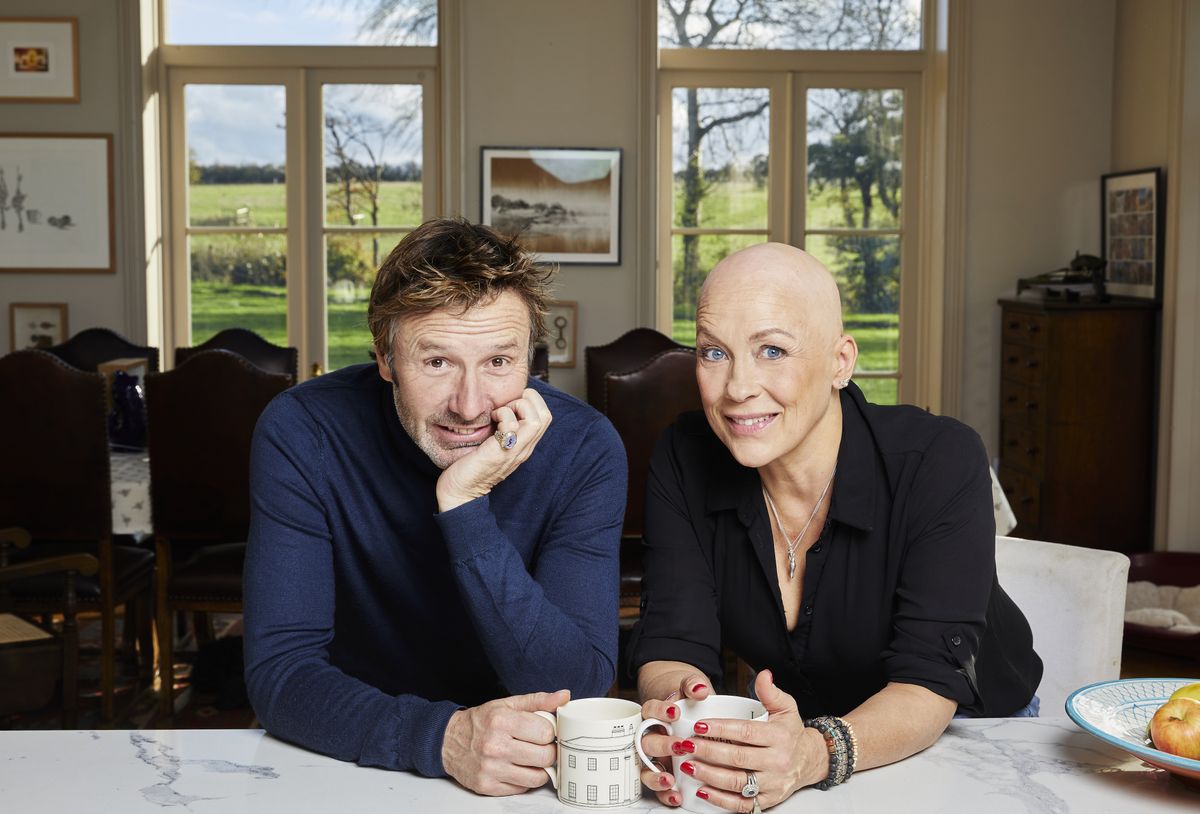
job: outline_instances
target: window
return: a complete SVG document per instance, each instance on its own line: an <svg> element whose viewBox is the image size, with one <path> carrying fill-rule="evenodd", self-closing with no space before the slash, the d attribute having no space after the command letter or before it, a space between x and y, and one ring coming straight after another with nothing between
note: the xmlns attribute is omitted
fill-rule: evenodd
<svg viewBox="0 0 1200 814"><path fill-rule="evenodd" d="M568 781L568 799L574 800L577 799L577 787L575 781Z"/></svg>
<svg viewBox="0 0 1200 814"><path fill-rule="evenodd" d="M594 803L598 801L598 786L594 785L587 785L587 801Z"/></svg>
<svg viewBox="0 0 1200 814"><path fill-rule="evenodd" d="M609 763L609 767L610 771L619 771L620 767L620 757L611 757Z"/></svg>
<svg viewBox="0 0 1200 814"><path fill-rule="evenodd" d="M171 315L164 343L169 348L198 344L225 327L250 327L272 342L297 346L304 370L368 362L371 343L366 324L367 297L379 263L404 235L437 210L437 48L427 47L369 48L362 45L431 43L437 40L437 0L256 0L252 2L163 0L168 44L160 48L167 68L170 263L168 293ZM258 24L234 25L249 15Z"/></svg>
<svg viewBox="0 0 1200 814"><path fill-rule="evenodd" d="M590 772L595 772L597 769L597 759L594 757L589 757L587 760L587 770Z"/></svg>
<svg viewBox="0 0 1200 814"><path fill-rule="evenodd" d="M620 802L620 788L619 784L611 784L609 787L609 802Z"/></svg>
<svg viewBox="0 0 1200 814"><path fill-rule="evenodd" d="M568 754L568 764L569 768L576 768L576 754Z"/></svg>
<svg viewBox="0 0 1200 814"><path fill-rule="evenodd" d="M861 354L854 378L872 402L928 402L927 391L938 386L910 338L922 320L941 319L930 297L922 304L916 292L930 289L918 271L923 217L932 217L920 196L920 158L925 137L921 99L929 49L923 49L925 5L918 0L852 0L831 5L790 0L767 4L718 0L703 4L659 0L659 131L671 136L660 140L658 326L681 343L694 344L696 297L707 273L723 256L751 244L774 239L804 248L828 266L839 282L847 331L857 339Z"/></svg>

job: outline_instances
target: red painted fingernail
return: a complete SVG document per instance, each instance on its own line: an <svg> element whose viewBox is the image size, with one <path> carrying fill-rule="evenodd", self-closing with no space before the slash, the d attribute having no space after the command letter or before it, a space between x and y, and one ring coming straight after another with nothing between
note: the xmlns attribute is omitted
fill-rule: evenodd
<svg viewBox="0 0 1200 814"><path fill-rule="evenodd" d="M673 753L678 756L685 754L685 752L682 746L682 742L675 742L671 747Z"/></svg>
<svg viewBox="0 0 1200 814"><path fill-rule="evenodd" d="M664 774L659 776L659 782L664 788L671 786L671 780L669 776Z"/></svg>
<svg viewBox="0 0 1200 814"><path fill-rule="evenodd" d="M667 710L667 717L673 720L677 715L677 709L673 706L669 706Z"/></svg>
<svg viewBox="0 0 1200 814"><path fill-rule="evenodd" d="M702 683L698 683L692 687L691 692L696 693L706 688L706 685Z"/></svg>
<svg viewBox="0 0 1200 814"><path fill-rule="evenodd" d="M681 762L680 768L683 772L689 775L694 775L696 771L695 765L687 761Z"/></svg>
<svg viewBox="0 0 1200 814"><path fill-rule="evenodd" d="M694 725L694 732L697 734L702 735L706 734L709 730L709 725L704 722L696 722Z"/></svg>
<svg viewBox="0 0 1200 814"><path fill-rule="evenodd" d="M703 789L698 789L696 793L697 797L705 800L709 799L709 793Z"/></svg>
<svg viewBox="0 0 1200 814"><path fill-rule="evenodd" d="M689 740L685 740L679 743L679 747L682 751L689 754L694 753L695 749L695 744Z"/></svg>

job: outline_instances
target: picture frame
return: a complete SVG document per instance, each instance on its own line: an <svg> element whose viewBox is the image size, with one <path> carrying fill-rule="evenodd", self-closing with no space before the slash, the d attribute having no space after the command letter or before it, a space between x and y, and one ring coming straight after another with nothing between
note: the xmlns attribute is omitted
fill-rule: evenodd
<svg viewBox="0 0 1200 814"><path fill-rule="evenodd" d="M78 20L74 17L44 17L24 18L0 17L0 103L78 103L80 99L80 79L78 33Z"/></svg>
<svg viewBox="0 0 1200 814"><path fill-rule="evenodd" d="M22 134L0 133L0 273L114 273L116 260L113 177L113 137L108 134Z"/></svg>
<svg viewBox="0 0 1200 814"><path fill-rule="evenodd" d="M618 148L519 148L481 147L481 221L506 235L518 237L525 248L536 255L539 262L566 264L614 265L620 264L621 172L622 149Z"/></svg>
<svg viewBox="0 0 1200 814"><path fill-rule="evenodd" d="M548 301L549 314L546 319L547 335L546 342L549 349L549 367L574 368L576 364L578 305L576 301Z"/></svg>
<svg viewBox="0 0 1200 814"><path fill-rule="evenodd" d="M64 303L14 303L9 305L10 337L10 348L13 352L31 348L44 349L63 343L68 336L68 305Z"/></svg>
<svg viewBox="0 0 1200 814"><path fill-rule="evenodd" d="M1148 300L1161 301L1164 254L1165 219L1165 180L1161 167L1107 174L1101 177L1101 215L1102 255L1107 262L1105 273L1106 288L1110 294Z"/></svg>

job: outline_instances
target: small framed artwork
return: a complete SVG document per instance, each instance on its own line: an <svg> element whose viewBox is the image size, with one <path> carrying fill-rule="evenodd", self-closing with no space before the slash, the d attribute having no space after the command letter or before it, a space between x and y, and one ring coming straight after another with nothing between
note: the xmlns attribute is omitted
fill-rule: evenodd
<svg viewBox="0 0 1200 814"><path fill-rule="evenodd" d="M9 307L11 350L43 349L62 343L68 337L68 306L63 303L11 303Z"/></svg>
<svg viewBox="0 0 1200 814"><path fill-rule="evenodd" d="M78 26L77 18L14 18L0 17L0 98L0 102L21 102L71 103L80 101L79 85Z"/></svg>
<svg viewBox="0 0 1200 814"><path fill-rule="evenodd" d="M547 334L546 340L549 350L549 366L554 367L576 367L576 346L578 309L576 301L549 301L548 305L549 313L546 320Z"/></svg>
<svg viewBox="0 0 1200 814"><path fill-rule="evenodd" d="M35 273L70 272L112 273L115 268L115 242L113 214L112 135L81 134L0 134L0 272Z"/></svg>
<svg viewBox="0 0 1200 814"><path fill-rule="evenodd" d="M507 235L518 236L526 249L535 253L540 261L564 264L620 264L621 149L502 148L484 147L482 151L482 222Z"/></svg>
<svg viewBox="0 0 1200 814"><path fill-rule="evenodd" d="M1153 300L1161 300L1165 225L1165 186L1162 170L1158 168L1102 175L1102 253L1107 262L1105 272L1107 289L1110 294Z"/></svg>

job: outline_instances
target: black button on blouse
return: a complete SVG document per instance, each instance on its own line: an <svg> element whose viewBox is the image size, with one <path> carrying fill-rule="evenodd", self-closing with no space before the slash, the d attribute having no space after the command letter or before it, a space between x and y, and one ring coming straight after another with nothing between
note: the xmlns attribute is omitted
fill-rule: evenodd
<svg viewBox="0 0 1200 814"><path fill-rule="evenodd" d="M755 670L770 668L778 685L794 696L803 715L846 714L890 682L916 684L959 703L959 711L978 716L1005 716L1029 703L1043 672L1025 617L996 581L994 513L986 454L977 433L959 422L914 408L869 405L853 384L841 392L843 430L828 520L819 541L807 551L802 590L803 613L788 632L777 577L771 528L757 471L739 465L709 428L701 412L685 414L661 437L651 461L647 490L642 611L629 651L632 670L652 660L675 660L695 665L720 687L722 643L727 644Z"/></svg>

